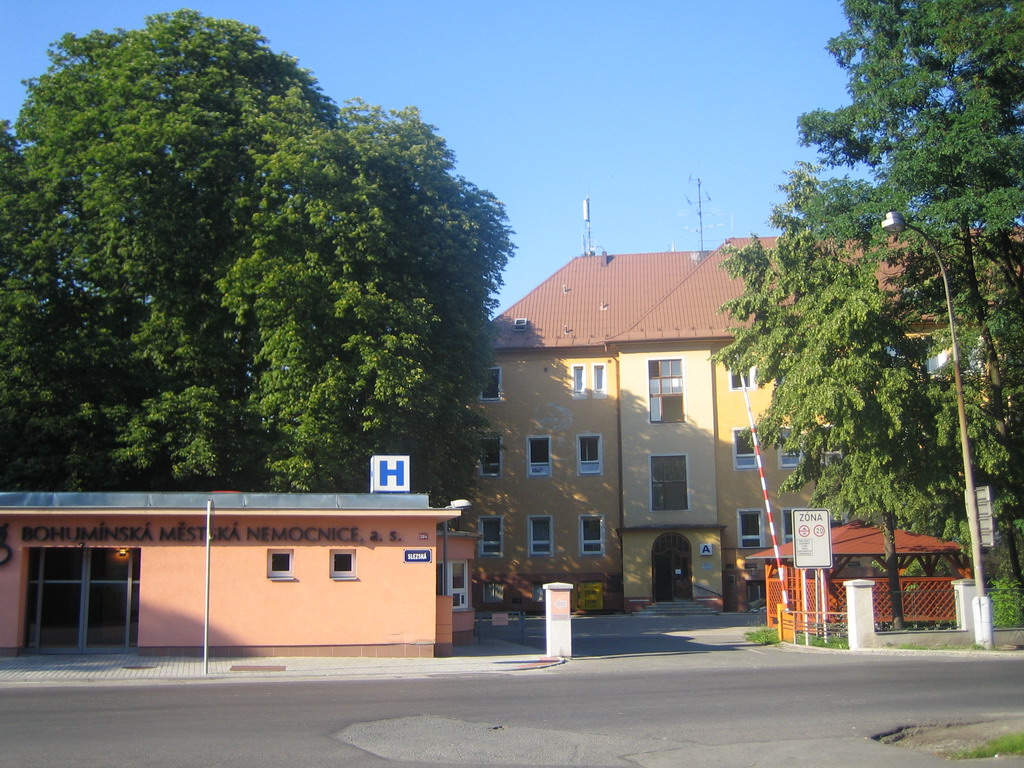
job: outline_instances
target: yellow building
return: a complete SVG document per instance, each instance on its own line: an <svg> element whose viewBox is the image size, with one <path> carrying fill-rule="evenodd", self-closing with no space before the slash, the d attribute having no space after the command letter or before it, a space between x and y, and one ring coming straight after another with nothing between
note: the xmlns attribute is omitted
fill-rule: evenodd
<svg viewBox="0 0 1024 768"><path fill-rule="evenodd" d="M743 389L738 377L711 361L712 355L729 343L729 318L718 309L740 289L721 269L722 250L707 254L688 252L584 256L571 261L496 319L495 368L480 401L496 433L485 447L480 467L479 495L468 520L481 536L474 578L478 609L540 611L545 581L574 583L578 609L634 611L654 602L693 600L724 610L742 609L764 589L760 572L745 568L744 553L770 546L765 501L748 433L747 396L755 413L770 397L766 390ZM762 460L769 491L778 486L792 458L767 449ZM770 498L773 516L803 500Z"/></svg>

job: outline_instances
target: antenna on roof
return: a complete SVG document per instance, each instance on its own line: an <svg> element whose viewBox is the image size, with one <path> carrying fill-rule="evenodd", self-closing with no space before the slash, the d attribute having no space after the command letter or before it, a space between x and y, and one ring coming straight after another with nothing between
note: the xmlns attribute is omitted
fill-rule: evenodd
<svg viewBox="0 0 1024 768"><path fill-rule="evenodd" d="M706 228L704 224L704 216L703 203L705 199L710 202L711 198L707 193L702 191L702 179L698 176L696 180L697 184L697 199L696 203L698 220L698 226L696 229L699 235L699 252L701 261L705 257L707 252L705 248L704 237L704 231ZM684 195L687 202L692 208L694 204L689 198ZM717 224L706 227L716 226L722 226ZM691 174L690 181L694 180Z"/></svg>
<svg viewBox="0 0 1024 768"><path fill-rule="evenodd" d="M593 255L592 237L590 215L590 199L588 195L583 202L583 218L584 224L583 247L583 256Z"/></svg>

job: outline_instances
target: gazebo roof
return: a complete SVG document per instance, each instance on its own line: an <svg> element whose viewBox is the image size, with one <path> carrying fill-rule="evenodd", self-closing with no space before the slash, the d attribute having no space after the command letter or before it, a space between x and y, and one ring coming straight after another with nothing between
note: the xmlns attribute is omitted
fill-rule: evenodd
<svg viewBox="0 0 1024 768"><path fill-rule="evenodd" d="M865 556L878 557L884 555L884 546L882 530L861 520L855 520L843 525L833 527L831 533L833 554L839 556L854 557ZM896 555L961 554L961 546L954 542L945 541L931 536L895 529ZM748 559L775 559L774 550L770 548L745 556ZM793 559L793 542L778 547L781 559Z"/></svg>

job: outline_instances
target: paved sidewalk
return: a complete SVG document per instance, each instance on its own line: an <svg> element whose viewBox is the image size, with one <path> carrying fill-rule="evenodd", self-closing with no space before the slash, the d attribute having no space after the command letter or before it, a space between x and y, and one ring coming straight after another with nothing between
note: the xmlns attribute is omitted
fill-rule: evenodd
<svg viewBox="0 0 1024 768"><path fill-rule="evenodd" d="M211 657L205 672L203 658L144 656L129 654L66 655L30 655L0 658L0 684L66 685L109 683L121 684L166 682L189 683L316 679L324 680L421 678L441 675L502 674L545 668L561 664L564 660L547 658L537 649L500 640L487 640L470 646L457 647L455 656L439 658L263 657L226 658Z"/></svg>

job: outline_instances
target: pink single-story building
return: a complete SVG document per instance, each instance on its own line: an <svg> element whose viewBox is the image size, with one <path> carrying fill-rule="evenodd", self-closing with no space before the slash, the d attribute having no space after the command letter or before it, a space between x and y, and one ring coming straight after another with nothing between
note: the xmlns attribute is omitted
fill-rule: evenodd
<svg viewBox="0 0 1024 768"><path fill-rule="evenodd" d="M466 581L473 543L439 533L438 525L461 514L457 508L431 508L425 494L110 493L0 493L0 655L31 653L137 652L144 655L243 655L431 656L446 653L473 622Z"/></svg>

